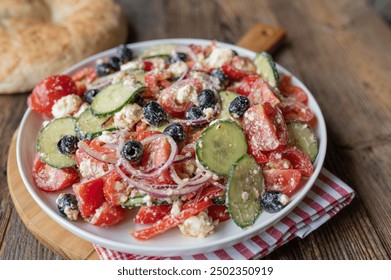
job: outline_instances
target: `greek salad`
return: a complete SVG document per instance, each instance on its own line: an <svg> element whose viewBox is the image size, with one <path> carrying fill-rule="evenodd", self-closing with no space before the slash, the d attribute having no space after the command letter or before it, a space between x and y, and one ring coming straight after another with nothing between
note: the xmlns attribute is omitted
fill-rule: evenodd
<svg viewBox="0 0 391 280"><path fill-rule="evenodd" d="M284 208L292 196L301 187L303 177L311 176L314 171L313 164L318 152L318 140L313 130L316 119L307 105L308 97L304 90L292 84L290 76L282 76L278 71L272 57L264 51L251 58L238 55L235 51L213 42L209 46L168 44L155 46L136 55L126 44L119 46L114 55L96 61L96 66L84 68L70 75L54 75L45 78L34 88L28 99L29 108L42 114L47 118L36 138L36 153L32 169L35 186L42 191L59 193L56 203L59 214L72 221L83 220L95 226L109 227L121 222L145 225L140 229L131 231L130 236L144 242L177 226L184 236L203 238L214 232L217 224L230 220L243 229L252 226L262 211L274 213ZM126 211L134 211L135 217L126 222Z"/></svg>

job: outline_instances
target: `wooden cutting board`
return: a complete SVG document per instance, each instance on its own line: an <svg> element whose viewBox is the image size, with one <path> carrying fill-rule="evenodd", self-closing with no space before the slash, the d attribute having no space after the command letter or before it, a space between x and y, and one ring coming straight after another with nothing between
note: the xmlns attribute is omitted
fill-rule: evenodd
<svg viewBox="0 0 391 280"><path fill-rule="evenodd" d="M62 227L49 217L38 205L33 199L24 185L18 169L16 157L16 142L17 130L13 136L8 155L7 170L7 178L9 190L15 207L19 215L26 226L34 235L41 242L47 247L61 256L65 259L90 260L100 259L91 243L80 238ZM280 28L273 27L263 24L257 24L246 33L236 44L240 46L257 52L262 51L273 52L285 36L285 32Z"/></svg>

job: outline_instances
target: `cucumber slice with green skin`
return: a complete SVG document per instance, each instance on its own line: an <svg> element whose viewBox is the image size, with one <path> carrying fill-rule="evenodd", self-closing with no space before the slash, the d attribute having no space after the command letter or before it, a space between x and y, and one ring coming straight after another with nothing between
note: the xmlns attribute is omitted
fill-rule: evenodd
<svg viewBox="0 0 391 280"><path fill-rule="evenodd" d="M143 206L148 204L147 203L144 199L145 195L138 195L134 197L130 197L126 202L122 204L123 207L130 208Z"/></svg>
<svg viewBox="0 0 391 280"><path fill-rule="evenodd" d="M162 44L150 48L144 51L141 55L142 58L146 58L163 57L170 57L171 55L174 51L177 46L178 45L172 44Z"/></svg>
<svg viewBox="0 0 391 280"><path fill-rule="evenodd" d="M318 153L319 149L319 145L318 140L314 132L311 127L304 123L298 121L294 121L287 124L288 131L289 135L289 139L288 144L292 146L296 146L300 150L306 154L309 158L311 162L314 162Z"/></svg>
<svg viewBox="0 0 391 280"><path fill-rule="evenodd" d="M261 197L265 188L265 184L262 170L253 157L245 153L232 167L229 176L226 197L226 202L227 208L232 219L239 227L246 228L254 224L254 223L261 212L260 196Z"/></svg>
<svg viewBox="0 0 391 280"><path fill-rule="evenodd" d="M38 135L36 147L42 162L56 168L64 168L73 166L77 165L74 157L70 155L64 155L58 150L57 145L60 140L63 136L68 135L76 136L75 127L76 119L72 117L65 117L59 118L53 120L49 123L43 128L41 130Z"/></svg>
<svg viewBox="0 0 391 280"><path fill-rule="evenodd" d="M91 140L96 137L101 135L103 131L110 131L119 129L115 125L112 116L106 117L98 117L92 114L91 108L87 108L79 117L76 122L74 126L77 135L79 139L86 140Z"/></svg>
<svg viewBox="0 0 391 280"><path fill-rule="evenodd" d="M237 93L229 91L221 91L220 93L219 91L221 102L221 108L220 113L217 118L220 119L233 119L229 112L229 107L231 103L235 98L239 96Z"/></svg>
<svg viewBox="0 0 391 280"><path fill-rule="evenodd" d="M254 59L254 63L256 66L256 70L257 74L261 76L265 81L269 83L272 87L276 87L279 81L279 74L276 67L275 63L271 55L265 52L260 52L262 53L258 53Z"/></svg>
<svg viewBox="0 0 391 280"><path fill-rule="evenodd" d="M198 161L207 169L219 175L228 175L232 166L243 154L247 153L248 145L244 134L240 126L236 122L225 120L218 120L210 125L202 134L196 144L196 152Z"/></svg>
<svg viewBox="0 0 391 280"><path fill-rule="evenodd" d="M91 104L91 108L94 115L98 117L104 117L112 115L117 112L121 110L125 105L129 103L139 94L147 88L142 83L137 83L133 85L126 85L121 82L120 83L114 84L104 88L95 96Z"/></svg>
<svg viewBox="0 0 391 280"><path fill-rule="evenodd" d="M151 198L148 200L145 199L146 195L137 195L133 197L129 197L129 199L124 203L121 206L128 208L132 208L137 207L151 205L156 205L167 204L167 201Z"/></svg>

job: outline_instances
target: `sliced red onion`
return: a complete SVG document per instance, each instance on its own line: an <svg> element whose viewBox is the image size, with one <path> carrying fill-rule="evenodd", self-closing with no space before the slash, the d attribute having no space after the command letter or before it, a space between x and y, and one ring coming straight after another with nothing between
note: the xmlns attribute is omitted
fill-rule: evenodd
<svg viewBox="0 0 391 280"><path fill-rule="evenodd" d="M194 192L198 190L204 186L209 181L196 185L186 186L181 188L177 185L152 185L144 181L136 181L128 176L116 165L116 169L118 173L126 182L132 186L145 192L153 197L160 198L165 198L175 196L179 196Z"/></svg>
<svg viewBox="0 0 391 280"><path fill-rule="evenodd" d="M159 138L166 138L169 143L171 147L171 152L169 157L166 162L165 162L159 166L154 167L148 170L142 170L134 168L127 160L122 157L121 152L124 142L123 138L121 136L119 146L117 150L117 155L119 159L119 162L126 170L128 172L134 176L143 179L150 179L158 177L158 176L172 164L178 152L178 148L176 143L173 138L167 135L161 134L156 134L148 137L141 141L141 144L144 146L150 143Z"/></svg>
<svg viewBox="0 0 391 280"><path fill-rule="evenodd" d="M95 80L91 83L87 85L88 89L97 89L99 90L111 84L112 81L115 75L119 73L114 73L109 75L101 77Z"/></svg>
<svg viewBox="0 0 391 280"><path fill-rule="evenodd" d="M94 158L98 160L106 163L115 164L117 163L117 158L112 155L106 155L108 154L98 152L92 149L83 141L79 141L78 143L78 147L84 151L89 155Z"/></svg>
<svg viewBox="0 0 391 280"><path fill-rule="evenodd" d="M174 164L181 163L187 161L194 158L192 157L194 156L187 156L181 155L177 155L174 160L173 163Z"/></svg>
<svg viewBox="0 0 391 280"><path fill-rule="evenodd" d="M211 120L209 119L204 118L200 119L193 120L181 119L176 119L172 120L172 123L179 123L186 126L202 125L211 122Z"/></svg>
<svg viewBox="0 0 391 280"><path fill-rule="evenodd" d="M213 185L218 187L224 190L226 189L226 185L224 185L216 181L212 181L209 183L213 184Z"/></svg>

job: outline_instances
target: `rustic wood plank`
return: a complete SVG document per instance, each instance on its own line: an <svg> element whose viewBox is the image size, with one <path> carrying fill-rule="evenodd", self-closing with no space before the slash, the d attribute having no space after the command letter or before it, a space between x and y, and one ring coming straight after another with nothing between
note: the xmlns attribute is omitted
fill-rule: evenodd
<svg viewBox="0 0 391 280"><path fill-rule="evenodd" d="M362 204L386 251L390 254L391 235L389 226L391 218L387 211L391 206L390 178L391 174L389 169L391 152L388 142L391 130L391 99L388 77L391 65L391 32L381 19L365 6L365 1L357 1L353 4L349 1L330 2L326 1L295 1L290 5L283 5L283 1L270 1L270 5L274 10L281 27L286 28L292 45L277 58L281 63L300 77L313 92L323 110L328 125L329 143L326 165L329 169L356 189L362 200ZM379 250L378 256L384 256Z"/></svg>

